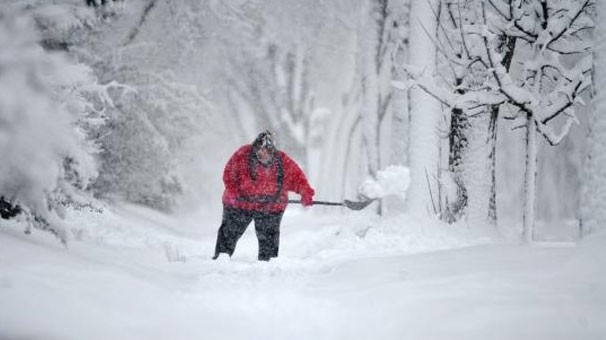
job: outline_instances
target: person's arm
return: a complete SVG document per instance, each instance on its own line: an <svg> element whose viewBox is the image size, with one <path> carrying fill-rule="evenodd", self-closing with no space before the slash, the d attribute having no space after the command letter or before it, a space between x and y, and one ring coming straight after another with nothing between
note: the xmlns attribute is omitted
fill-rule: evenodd
<svg viewBox="0 0 606 340"><path fill-rule="evenodd" d="M244 148L239 148L230 158L226 164L223 173L223 180L226 192L228 196L234 200L236 199L239 193L241 174L242 169L244 168L242 165L242 160L245 155Z"/></svg>
<svg viewBox="0 0 606 340"><path fill-rule="evenodd" d="M312 205L315 191L310 185L304 173L297 163L284 153L280 153L282 154L285 179L284 183L286 191L292 191L300 195L301 195L301 201L304 206L308 206Z"/></svg>

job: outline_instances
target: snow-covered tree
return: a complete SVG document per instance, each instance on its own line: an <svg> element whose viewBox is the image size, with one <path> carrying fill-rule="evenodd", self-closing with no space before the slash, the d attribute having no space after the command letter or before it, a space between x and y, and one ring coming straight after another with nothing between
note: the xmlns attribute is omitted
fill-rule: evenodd
<svg viewBox="0 0 606 340"><path fill-rule="evenodd" d="M354 87L360 93L356 96L360 101L358 105L362 144L361 142L362 177L370 176L375 178L381 167L381 129L382 123L387 114L391 98L391 94L385 85L385 74L390 71L390 61L387 54L388 44L387 37L388 25L388 2L384 0L364 1L360 9L359 25L357 29L356 82L358 86Z"/></svg>
<svg viewBox="0 0 606 340"><path fill-rule="evenodd" d="M606 113L606 89L600 85L606 84L606 21L601 19L606 13L606 3L602 1L596 1L594 41L593 78L594 82L593 91L592 115L589 124L590 131L587 144L589 149L584 164L583 188L581 199L581 231L583 235L606 229Z"/></svg>
<svg viewBox="0 0 606 340"><path fill-rule="evenodd" d="M402 68L405 62L405 55L407 43L408 1L373 0L363 2L359 14L359 24L356 31L357 44L355 84L352 88L351 98L355 98L359 114L361 141L361 172L363 177L376 178L378 172L389 163L402 165L407 162L408 126L408 114L407 95L405 91L392 85L392 81L402 81L405 76ZM382 202L378 209L382 212L386 211Z"/></svg>
<svg viewBox="0 0 606 340"><path fill-rule="evenodd" d="M587 75L591 68L590 39L592 0L568 1L550 1L545 0L537 2L522 2L515 4L510 2L488 1L491 9L487 14L486 18L490 32L494 34L493 45L489 45L490 35L486 36L488 50L487 56L491 62L501 60L508 55L498 51L504 42L514 47L513 57L520 68L514 71L496 67L493 72L493 78L499 88L497 102L502 102L507 105L513 119L522 119L526 128L526 164L524 210L524 235L526 240L532 240L535 207L537 140L539 134L550 144L557 145L566 137L572 125L578 122L575 112L575 105L582 103L580 95L588 88L591 79Z"/></svg>
<svg viewBox="0 0 606 340"><path fill-rule="evenodd" d="M472 226L496 225L496 136L498 116L498 105L480 105L472 109L464 110L460 107L450 107L447 131L448 145L448 172L441 177L445 188L451 189L440 191L441 217L448 222L454 222L463 217ZM483 14L475 1L441 1L437 13L440 26L438 30L436 42L440 50L438 57L442 78L449 82L451 91L458 97L467 93L480 90L485 84L488 70L476 57L483 52L476 49L483 44L482 37L468 34L468 28L481 25ZM509 68L510 58L506 61L502 67Z"/></svg>
<svg viewBox="0 0 606 340"><path fill-rule="evenodd" d="M388 2L388 9L391 14L391 22L388 31L388 40L392 46L390 52L390 56L392 60L391 73L391 78L394 83L402 83L406 81L406 74L402 66L406 64L407 53L409 48L409 37L408 33L409 25L409 16L410 2L407 0L393 0ZM389 162L394 165L408 165L409 107L407 91L397 86L391 86L391 91L392 103L391 108L392 112L391 123L391 139Z"/></svg>
<svg viewBox="0 0 606 340"><path fill-rule="evenodd" d="M380 168L380 154L379 141L381 112L379 110L380 101L379 70L380 63L381 38L379 34L381 23L385 21L382 8L386 5L384 1L373 1L365 1L360 10L360 23L358 27L357 38L358 50L356 64L356 71L359 83L360 97L359 111L362 139L362 151L365 168L364 173L374 177Z"/></svg>
<svg viewBox="0 0 606 340"><path fill-rule="evenodd" d="M409 159L411 182L407 197L408 208L413 215L425 216L437 214L432 196L436 195L438 168L440 159L439 148L440 140L437 129L442 118L440 102L423 90L417 87L413 87L409 91L410 114ZM437 26L435 11L438 2L434 0L426 1L412 1L410 9L410 20L409 43L411 47L408 53L408 63L410 67L419 73L429 77L434 77L436 69L436 47L434 38Z"/></svg>
<svg viewBox="0 0 606 340"><path fill-rule="evenodd" d="M97 175L97 166L94 157L98 147L89 139L90 133L104 124L103 108L111 105L106 86L100 86L90 68L71 59L66 53L47 51L39 42L49 42L55 34L64 34L83 25L92 17L80 8L69 5L54 5L18 4L0 9L0 70L0 115L1 123L0 136L3 160L0 166L0 193L4 199L20 206L33 225L51 231L66 242L66 234L61 223L62 205L71 199L75 192L86 188ZM42 44L47 47L54 44Z"/></svg>
<svg viewBox="0 0 606 340"><path fill-rule="evenodd" d="M588 38L591 25L591 1L485 1L463 1L480 15L478 24L463 25L458 29L465 53L448 57L453 68L477 72L484 78L483 86L461 88L462 83L453 91L432 87L435 81L421 81L426 91L441 99L443 103L452 109L461 109L469 117L473 117L481 107L493 107L482 114L490 114L490 120L498 113L526 128L526 164L524 210L524 235L527 240L531 240L535 211L535 202L537 141L540 134L551 146L560 143L570 130L571 126L578 122L575 113L575 105L580 103L580 96L589 84L590 57L588 51L590 42ZM487 125L493 129L497 121Z"/></svg>

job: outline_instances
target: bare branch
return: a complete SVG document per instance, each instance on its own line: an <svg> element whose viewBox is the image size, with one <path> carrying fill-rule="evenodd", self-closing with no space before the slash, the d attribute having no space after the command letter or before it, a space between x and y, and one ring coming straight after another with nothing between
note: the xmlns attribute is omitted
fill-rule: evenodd
<svg viewBox="0 0 606 340"><path fill-rule="evenodd" d="M437 17L438 15L439 14L435 13L434 14L436 17L437 24L440 29L446 38L447 43L449 44L452 51L455 51L456 54L457 52L451 41L448 38L448 33L445 28L442 24L441 20ZM455 19L452 16L452 14L449 8L449 12L451 19L451 21ZM456 27L456 23L453 23L453 26Z"/></svg>
<svg viewBox="0 0 606 340"><path fill-rule="evenodd" d="M131 43L132 43L140 31L140 29L144 24L151 10L155 5L156 4L156 0L150 0L145 7L140 19L136 26L135 26L129 34L126 40L121 46L125 46Z"/></svg>
<svg viewBox="0 0 606 340"><path fill-rule="evenodd" d="M545 139L551 146L555 146L561 143L564 138L569 132L573 124L578 123L578 121L575 116L570 116L566 121L561 129L559 135L555 135L553 129L552 129L546 125L534 120L537 130Z"/></svg>
<svg viewBox="0 0 606 340"><path fill-rule="evenodd" d="M445 58L447 60L458 66L464 66L459 61L452 59L448 53L444 50L439 42L428 32L426 27L423 24L419 18L415 18L418 20L421 27L429 39L433 42L437 49ZM456 72L453 67L449 62L448 64L450 68L451 68L453 73L456 74Z"/></svg>
<svg viewBox="0 0 606 340"><path fill-rule="evenodd" d="M492 103L490 104L482 103L475 106L471 106L467 108L467 109L471 111L476 110L484 106L499 106L506 103L505 101L500 101L502 102ZM471 117L477 116L479 114L471 114L473 115L468 115Z"/></svg>
<svg viewBox="0 0 606 340"><path fill-rule="evenodd" d="M452 108L452 104L441 98L436 94L432 91L426 86L425 85L420 83L416 83L417 86L425 92L444 105L450 108Z"/></svg>
<svg viewBox="0 0 606 340"><path fill-rule="evenodd" d="M567 96L567 102L557 109L552 113L546 117L541 120L542 125L547 123L566 111L570 107L574 104L576 98L583 89L582 86L584 82L583 81L579 81L574 87L573 92Z"/></svg>
<svg viewBox="0 0 606 340"><path fill-rule="evenodd" d="M519 129L526 128L526 124L524 124L526 123L522 124L512 127L512 129L510 130L514 131Z"/></svg>
<svg viewBox="0 0 606 340"><path fill-rule="evenodd" d="M530 42L535 42L538 37L538 35L529 31L528 31L521 26L518 19L517 19L512 22L513 23L515 28L526 36L526 39Z"/></svg>
<svg viewBox="0 0 606 340"><path fill-rule="evenodd" d="M380 105L379 114L379 122L382 122L387 113L387 109L389 106L392 100L392 94L390 91L387 96Z"/></svg>
<svg viewBox="0 0 606 340"><path fill-rule="evenodd" d="M559 50L551 46L547 48L547 50L563 55L571 55L582 54L586 53L591 52L592 48L593 47L586 47L580 50L570 50L572 51Z"/></svg>
<svg viewBox="0 0 606 340"><path fill-rule="evenodd" d="M514 18L511 17L506 15L506 14L502 12L500 8L493 3L493 0L487 0L488 3L494 8L497 13L505 19L505 20L510 21Z"/></svg>
<svg viewBox="0 0 606 340"><path fill-rule="evenodd" d="M548 42L546 43L546 47L548 47L555 42L559 40L562 36L569 31L574 24L576 20L580 18L582 13L588 8L591 2L591 0L586 0L583 4L570 20L570 21L559 33L555 34L553 38Z"/></svg>

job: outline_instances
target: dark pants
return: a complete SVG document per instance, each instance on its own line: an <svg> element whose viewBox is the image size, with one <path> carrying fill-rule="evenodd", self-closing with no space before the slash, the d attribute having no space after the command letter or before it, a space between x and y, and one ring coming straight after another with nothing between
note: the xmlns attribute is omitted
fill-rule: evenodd
<svg viewBox="0 0 606 340"><path fill-rule="evenodd" d="M226 253L231 257L234 253L237 242L243 234L250 223L254 219L255 230L259 245L258 252L258 260L265 261L278 256L280 227L283 212L265 212L251 211L228 207L224 206L221 226L218 231L215 253L213 259L216 259L220 253Z"/></svg>

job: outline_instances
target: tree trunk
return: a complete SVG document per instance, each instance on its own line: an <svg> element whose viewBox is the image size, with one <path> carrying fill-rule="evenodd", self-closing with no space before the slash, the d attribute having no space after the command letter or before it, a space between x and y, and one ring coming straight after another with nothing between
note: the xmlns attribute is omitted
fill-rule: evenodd
<svg viewBox="0 0 606 340"><path fill-rule="evenodd" d="M527 114L526 133L526 164L524 186L524 201L523 224L523 240L529 243L533 241L534 237L534 225L536 205L535 200L537 164L537 131L533 117L529 114Z"/></svg>
<svg viewBox="0 0 606 340"><path fill-rule="evenodd" d="M409 116L408 97L406 92L407 91L393 87L392 92L393 99L392 106L391 142L390 164L407 166L409 162L408 158L409 128L410 120ZM394 74L394 80L402 82L404 81L404 76L399 74Z"/></svg>
<svg viewBox="0 0 606 340"><path fill-rule="evenodd" d="M497 138L499 110L499 106L492 106L490 109L490 118L487 144L489 148L489 156L488 154L489 161L490 191L489 197L488 218L488 223L496 227L497 225L496 181L496 160Z"/></svg>
<svg viewBox="0 0 606 340"><path fill-rule="evenodd" d="M490 206L493 181L491 177L493 169L493 164L491 161L491 152L494 152L490 145L491 137L491 106L484 106L480 111L468 118L470 127L464 130L467 138L467 144L463 150L463 160L464 164L462 174L466 192L466 200L465 219L468 225L477 230L481 230L491 233L496 227L490 218L491 213Z"/></svg>
<svg viewBox="0 0 606 340"><path fill-rule="evenodd" d="M451 174L453 181L456 186L456 196L453 203L449 201L454 198L449 197L448 204L442 218L447 222L452 223L457 222L464 213L467 206L468 200L467 184L465 180L464 171L466 165L463 158L469 145L468 135L471 125L468 117L459 107L451 110L450 128L448 137L449 141L448 169ZM455 85L460 85L460 81L459 83Z"/></svg>
<svg viewBox="0 0 606 340"><path fill-rule="evenodd" d="M408 161L409 111L408 95L405 90L391 85L392 104L391 143L389 162L394 165L408 165ZM406 62L406 53L409 47L408 39L401 27L406 27L409 23L406 16L410 5L407 0L406 3L398 6L391 6L394 17L394 40L390 43L394 44L394 48L391 75L392 81L404 83L407 77L402 67Z"/></svg>
<svg viewBox="0 0 606 340"><path fill-rule="evenodd" d="M360 48L359 59L359 63L362 80L362 96L361 115L362 131L367 163L367 174L375 178L380 166L379 161L378 131L379 121L379 89L378 68L377 70L380 42L381 38L378 33L379 27L375 17L377 14L377 0L371 0L366 11L363 12L363 20L367 23L361 26L363 32L359 32L359 44Z"/></svg>
<svg viewBox="0 0 606 340"><path fill-rule="evenodd" d="M411 215L421 217L434 215L432 198L435 194L439 160L439 148L440 142L437 130L441 116L441 108L439 103L432 97L421 89L416 87L409 90L410 115L409 158L411 181L407 196L407 204ZM409 64L420 69L424 69L426 73L433 74L436 68L436 47L432 40L427 34L433 34L436 29L436 18L432 10L436 7L436 0L429 0L425 1L412 1L410 13L410 35L409 44L414 47L409 50Z"/></svg>

